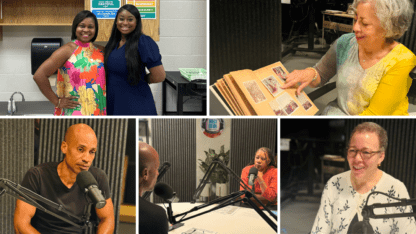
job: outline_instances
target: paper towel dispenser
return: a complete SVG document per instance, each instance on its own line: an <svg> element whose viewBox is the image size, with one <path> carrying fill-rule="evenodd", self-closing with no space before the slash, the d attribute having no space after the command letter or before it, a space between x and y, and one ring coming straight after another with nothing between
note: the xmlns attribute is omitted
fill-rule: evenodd
<svg viewBox="0 0 416 234"><path fill-rule="evenodd" d="M55 51L63 45L63 41L62 38L33 38L31 44L31 67L32 75L34 75L36 71L44 61L48 59L54 51Z"/></svg>

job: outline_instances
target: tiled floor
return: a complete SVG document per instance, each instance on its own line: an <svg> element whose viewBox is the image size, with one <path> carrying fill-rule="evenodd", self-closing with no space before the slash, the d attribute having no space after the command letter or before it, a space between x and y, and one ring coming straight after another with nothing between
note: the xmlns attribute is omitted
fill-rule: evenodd
<svg viewBox="0 0 416 234"><path fill-rule="evenodd" d="M281 204L281 217L280 215L281 222L280 227L281 225L281 234L286 234L284 233L293 234L303 234L308 233L311 231L313 223L319 207L319 202L305 201L296 201L289 200Z"/></svg>

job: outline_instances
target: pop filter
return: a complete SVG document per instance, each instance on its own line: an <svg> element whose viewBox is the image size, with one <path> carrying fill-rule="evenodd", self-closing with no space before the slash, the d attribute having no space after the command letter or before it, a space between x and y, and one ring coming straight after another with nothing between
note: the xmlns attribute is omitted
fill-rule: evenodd
<svg viewBox="0 0 416 234"><path fill-rule="evenodd" d="M368 221L368 220L364 221L360 221L353 225L352 229L352 233L357 233L370 234L374 234L374 230L373 229Z"/></svg>
<svg viewBox="0 0 416 234"><path fill-rule="evenodd" d="M250 168L248 176L249 177L248 182L249 185L252 186L254 185L254 180L257 176L258 172L258 170L255 166L251 168Z"/></svg>
<svg viewBox="0 0 416 234"><path fill-rule="evenodd" d="M165 200L168 200L174 197L175 193L174 193L172 188L167 184L162 182L160 182L156 184L154 188L154 193L158 196Z"/></svg>

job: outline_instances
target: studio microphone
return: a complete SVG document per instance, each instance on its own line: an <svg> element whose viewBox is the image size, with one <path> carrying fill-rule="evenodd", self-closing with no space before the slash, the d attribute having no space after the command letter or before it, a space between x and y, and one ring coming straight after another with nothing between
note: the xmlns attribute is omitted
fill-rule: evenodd
<svg viewBox="0 0 416 234"><path fill-rule="evenodd" d="M369 222L369 216L371 212L369 209L370 208L365 207L368 205L365 205L362 211L363 221L360 221L356 223L352 226L352 233L369 234L374 234L374 231L370 223ZM368 196L367 199L368 201Z"/></svg>
<svg viewBox="0 0 416 234"><path fill-rule="evenodd" d="M173 216L173 213L171 205L176 195L176 193L172 191L174 190L168 184L161 182L160 182L155 185L154 190L153 190L155 194L163 199L164 201L169 202L169 204L167 208L168 219L169 223L174 224L176 224L176 222Z"/></svg>
<svg viewBox="0 0 416 234"><path fill-rule="evenodd" d="M153 191L154 191L155 194L160 197L166 201L172 201L174 197L176 194L173 190L168 184L161 182L160 182L156 184Z"/></svg>
<svg viewBox="0 0 416 234"><path fill-rule="evenodd" d="M93 176L89 171L82 171L77 175L76 180L76 182L81 189L83 191L88 194L88 196L92 201L96 208L100 209L104 207L106 205L106 201L98 187L98 184L96 180Z"/></svg>
<svg viewBox="0 0 416 234"><path fill-rule="evenodd" d="M248 182L249 185L252 186L254 185L254 181L257 176L258 172L258 170L255 166L251 168L250 168L248 176L249 179Z"/></svg>
<svg viewBox="0 0 416 234"><path fill-rule="evenodd" d="M374 234L374 231L372 227L368 221L360 221L355 224L354 224L352 228L352 232L350 233Z"/></svg>

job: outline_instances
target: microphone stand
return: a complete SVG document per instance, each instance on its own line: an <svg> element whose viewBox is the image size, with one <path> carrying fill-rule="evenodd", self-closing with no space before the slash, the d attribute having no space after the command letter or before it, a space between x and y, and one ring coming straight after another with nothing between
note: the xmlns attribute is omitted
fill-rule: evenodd
<svg viewBox="0 0 416 234"><path fill-rule="evenodd" d="M41 196L26 188L9 180L4 179L0 179L0 196L6 193L33 206L42 211L57 218L78 228L84 229L88 228L89 224L89 212L86 217L80 218L65 209L63 205L53 202L42 196ZM79 221L84 223L84 225L80 225L70 220L47 209L38 203L37 201L41 202L50 206L58 210ZM7 188L13 191L12 192L5 189ZM89 204L89 208L92 206Z"/></svg>
<svg viewBox="0 0 416 234"><path fill-rule="evenodd" d="M85 220L85 226L88 228L85 230L85 234L87 234L87 230L91 230L92 231L94 227L92 222L90 221L91 213L91 208L93 204L91 200L88 196L86 191L86 193L84 193L85 197L86 201L87 199L88 204L85 208L84 206L84 217L83 215L82 219Z"/></svg>
<svg viewBox="0 0 416 234"><path fill-rule="evenodd" d="M374 232L369 222L369 218L378 219L392 218L405 217L412 217L412 216L416 217L416 212L410 213L406 213L384 214L375 214L374 211L375 208L382 208L402 206L416 205L416 199L402 199L393 197L385 193L376 191L370 193L367 198L365 206L364 206L362 211L363 221L363 233L366 234L369 232L369 234L375 233ZM386 196L392 199L398 200L399 202L383 204L379 203L375 203L371 205L367 205L370 197L370 196L374 194L381 194Z"/></svg>

